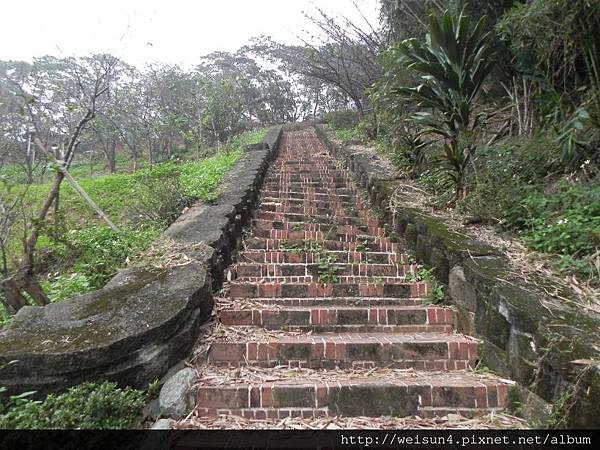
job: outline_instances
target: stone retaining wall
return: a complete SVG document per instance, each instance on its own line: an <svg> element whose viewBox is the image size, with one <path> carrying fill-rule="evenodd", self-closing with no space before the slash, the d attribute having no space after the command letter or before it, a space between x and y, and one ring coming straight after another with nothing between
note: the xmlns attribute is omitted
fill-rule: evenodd
<svg viewBox="0 0 600 450"><path fill-rule="evenodd" d="M507 258L497 249L457 232L449 230L441 219L433 217L418 209L404 207L393 219L388 208L391 195L396 187L393 173L382 164L380 157L354 153L350 147L333 144L324 126L316 125L317 133L322 141L351 171L357 180L368 192L373 203L379 210L384 221L394 225L395 231L406 239L420 261L435 268L437 278L449 285L449 293L452 302L459 312L459 331L475 336L483 340L480 350L481 362L498 374L517 381L524 389L514 389L512 393L514 404L532 402L537 397L551 403L556 403L564 420L560 425L571 427L600 427L600 318L568 300L572 293L566 293L546 280L536 280L535 284L512 276Z"/></svg>
<svg viewBox="0 0 600 450"><path fill-rule="evenodd" d="M102 289L43 307L25 307L20 310L10 326L0 333L0 386L6 387L10 395L33 390L40 395L60 390L87 380L107 379L138 387L144 387L153 380L162 377L170 367L189 355L198 335L199 326L209 318L213 307L212 291L222 285L223 268L227 266L241 238L242 228L249 220L258 197L259 189L270 161L276 154L283 127L271 128L262 143L248 146L245 154L225 178L218 201L210 205L199 204L192 207L163 233L177 242L188 245L189 264L162 269L135 268L122 270Z"/></svg>

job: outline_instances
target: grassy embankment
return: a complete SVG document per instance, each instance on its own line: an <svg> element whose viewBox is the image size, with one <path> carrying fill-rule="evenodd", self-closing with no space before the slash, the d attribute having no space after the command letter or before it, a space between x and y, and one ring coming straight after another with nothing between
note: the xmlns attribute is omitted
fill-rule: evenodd
<svg viewBox="0 0 600 450"><path fill-rule="evenodd" d="M567 276L574 275L582 282L596 288L600 287L600 275L595 265L600 244L600 186L595 178L586 171L587 162L576 172L566 173L560 163L561 148L556 137L548 135L533 135L519 138L507 138L491 145L482 145L475 156L475 170L470 180L466 196L457 202L456 208L467 220L494 225L498 231L505 232L521 241L530 249L547 254L549 266L561 274ZM359 125L349 128L338 128L333 131L339 139L346 142L358 140L376 148L378 152L392 161L399 171L408 174L412 172L412 162L406 158L412 152L401 148L392 148L388 142L367 141ZM425 162L424 166L414 181L430 194L433 203L443 209L453 193L451 180L443 170L439 170L435 164ZM428 149L428 161L435 161L436 149Z"/></svg>
<svg viewBox="0 0 600 450"><path fill-rule="evenodd" d="M219 186L224 176L240 158L244 145L259 142L267 132L263 130L247 132L232 140L231 144L215 155L202 160L174 161L146 166L134 173L122 173L97 175L91 178L77 178L81 185L91 197L119 228L119 232L114 232L99 219L91 209L66 182L61 186L60 203L60 217L49 217L37 245L37 263L43 286L52 301L58 301L99 288L131 257L147 248L150 244L180 213L182 209L198 199L208 202L214 201L219 196ZM50 183L33 185L17 184L0 184L0 195L11 196L23 196L24 217L33 217L50 191ZM8 247L9 256L19 255L22 247L21 240L23 225L22 220L14 227ZM11 319L0 303L0 327ZM83 167L73 172L83 175L90 167Z"/></svg>

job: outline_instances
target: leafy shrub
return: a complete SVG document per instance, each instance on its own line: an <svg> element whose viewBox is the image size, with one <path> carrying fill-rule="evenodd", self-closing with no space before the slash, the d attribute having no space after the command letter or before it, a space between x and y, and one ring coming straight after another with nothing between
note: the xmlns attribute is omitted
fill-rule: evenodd
<svg viewBox="0 0 600 450"><path fill-rule="evenodd" d="M0 404L0 429L110 429L127 428L139 418L147 397L146 392L130 388L118 388L116 383L108 382L100 383L86 383L69 388L66 393L59 395L50 394L42 401L29 400L26 395L10 398L8 402Z"/></svg>
<svg viewBox="0 0 600 450"><path fill-rule="evenodd" d="M469 195L458 203L458 209L480 218L498 220L503 229L514 230L524 227L529 213L523 203L518 200L543 190L543 186L548 182L548 178L558 168L560 148L552 135L509 139L501 143L481 148L476 160L476 177L469 186Z"/></svg>
<svg viewBox="0 0 600 450"><path fill-rule="evenodd" d="M96 226L73 232L73 245L83 253L76 266L76 271L87 275L94 286L100 286L105 283L125 261L128 256L136 252L146 249L158 235L160 230L152 227L138 230L123 227L117 233L106 226Z"/></svg>
<svg viewBox="0 0 600 450"><path fill-rule="evenodd" d="M352 128L338 129L334 129L334 132L337 138L344 142L348 142L356 138L359 134L359 130L358 126Z"/></svg>
<svg viewBox="0 0 600 450"><path fill-rule="evenodd" d="M48 249L72 260L71 273L52 273L44 286L53 302L102 287L117 270L123 266L128 256L147 248L160 232L158 227L149 227L136 230L125 227L120 228L117 233L107 226L96 226L78 230L71 230L67 232L62 242L53 241L48 243Z"/></svg>
<svg viewBox="0 0 600 450"><path fill-rule="evenodd" d="M5 307L3 303L0 302L0 329L1 329L11 323L12 317L8 312Z"/></svg>
<svg viewBox="0 0 600 450"><path fill-rule="evenodd" d="M533 249L549 253L583 256L592 254L600 244L600 186L567 186L559 183L557 192L549 195L534 194L527 197L522 202L529 216L526 220L526 228L522 238Z"/></svg>
<svg viewBox="0 0 600 450"><path fill-rule="evenodd" d="M468 196L459 203L459 209L481 219L494 219L502 229L517 233L528 247L539 251L560 255L558 267L585 276L591 275L593 268L584 258L594 253L600 243L600 186L594 185L576 184L560 180L561 150L560 145L550 133L548 136L533 136L526 138L511 139L499 144L483 148L476 161L477 183L472 185Z"/></svg>
<svg viewBox="0 0 600 450"><path fill-rule="evenodd" d="M136 187L136 195L131 208L135 211L136 217L136 221L143 223L148 223L159 224L163 226L167 226L174 222L181 213L183 209L191 205L193 199L184 193L179 177L179 173L175 172L165 175L151 167L150 170L145 170L141 177L139 177Z"/></svg>
<svg viewBox="0 0 600 450"><path fill-rule="evenodd" d="M72 273L70 274L60 274L53 277L49 280L43 280L41 284L48 297L54 302L70 298L94 290L95 287L85 274L77 273Z"/></svg>
<svg viewBox="0 0 600 450"><path fill-rule="evenodd" d="M425 300L426 304L439 304L443 302L446 294L445 290L445 286L437 281L438 280L433 280L430 287Z"/></svg>
<svg viewBox="0 0 600 450"><path fill-rule="evenodd" d="M441 16L429 14L429 29L426 42L410 39L400 42L391 51L396 53L396 61L419 74L422 80L417 87L398 86L397 92L418 105L422 109L412 116L413 122L421 126L421 136L432 135L441 140L445 157L443 161L456 187L454 201L464 194L465 184L465 174L477 147L477 143L472 137L479 129L483 114L477 111L475 100L484 81L495 63L491 43L491 34L485 31L483 17L473 26L469 18L462 13L455 15L448 11Z"/></svg>
<svg viewBox="0 0 600 450"><path fill-rule="evenodd" d="M350 129L355 127L358 125L360 117L357 111L351 110L341 110L339 111L330 112L324 115L323 120L327 123L331 125L335 129Z"/></svg>

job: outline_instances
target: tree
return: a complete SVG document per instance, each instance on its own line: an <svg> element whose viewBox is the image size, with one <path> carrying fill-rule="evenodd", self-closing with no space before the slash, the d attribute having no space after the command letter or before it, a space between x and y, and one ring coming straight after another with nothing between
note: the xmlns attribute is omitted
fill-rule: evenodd
<svg viewBox="0 0 600 450"><path fill-rule="evenodd" d="M220 76L202 78L202 91L206 101L206 105L202 119L203 126L210 141L219 145L229 140L235 133L239 131L244 109L242 97L237 90L234 80L224 75Z"/></svg>
<svg viewBox="0 0 600 450"><path fill-rule="evenodd" d="M41 208L26 233L24 243L23 258L14 274L4 279L0 284L7 306L12 310L17 310L28 304L24 292L40 305L48 304L49 300L35 277L34 269L35 249L42 226L53 205L57 208L62 181L69 176L67 170L73 161L83 133L95 117L98 110L103 108L108 100L117 60L109 55L97 55L90 58L83 58L79 61L72 58L62 59L47 57L35 61L33 65L14 67L4 67L1 75L3 83L12 88L14 93L20 100L23 113L27 118L29 127L34 130L34 141L39 150L58 163L58 167L50 191Z"/></svg>
<svg viewBox="0 0 600 450"><path fill-rule="evenodd" d="M385 42L372 25L367 22L362 27L345 18L334 18L318 8L316 16L307 16L322 33L319 39L304 40L304 45L288 45L278 43L267 37L257 38L252 46L253 51L273 62L278 63L281 71L299 76L303 79L315 79L336 91L335 96L339 98L340 93L349 98L360 115L365 113L367 102L367 90L382 74L378 56L385 48Z"/></svg>
<svg viewBox="0 0 600 450"><path fill-rule="evenodd" d="M432 11L442 12L449 7L448 0L380 0L380 20L383 26L383 33L388 44L411 38L420 39L424 39L427 32L427 15Z"/></svg>
<svg viewBox="0 0 600 450"><path fill-rule="evenodd" d="M438 135L441 139L445 158L451 169L450 173L455 185L455 194L454 201L464 194L464 182L465 172L476 150L474 131L479 127L482 115L476 112L475 104L476 98L485 79L492 69L494 62L489 44L490 32L484 32L485 21L483 17L472 27L469 18L461 12L457 17L446 11L441 17L431 13L429 19L429 30L426 43L415 39L406 40L396 46L397 62L405 64L407 68L420 74L423 81L418 87L399 87L398 92L414 102L421 108L428 108L413 114L413 121L424 127L420 135Z"/></svg>

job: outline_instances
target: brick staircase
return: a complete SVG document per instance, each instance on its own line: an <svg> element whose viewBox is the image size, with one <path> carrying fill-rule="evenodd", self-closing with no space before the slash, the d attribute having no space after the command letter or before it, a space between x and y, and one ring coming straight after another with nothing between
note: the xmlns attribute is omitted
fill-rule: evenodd
<svg viewBox="0 0 600 450"><path fill-rule="evenodd" d="M417 268L402 251L401 245L390 241L359 195L347 172L339 167L318 140L313 129L284 133L279 154L266 179L259 208L236 265L230 269L229 296L218 300L220 321L226 332L212 343L208 355L208 363L213 376L201 378L197 401L200 416L237 415L255 419L280 419L285 417L358 416L433 416L456 412L469 416L506 407L508 386L505 381L472 372L477 362L478 341L454 332L454 311L450 308L426 305L427 283L414 280ZM238 375L259 367L263 377ZM238 376L228 376L234 368Z"/></svg>

